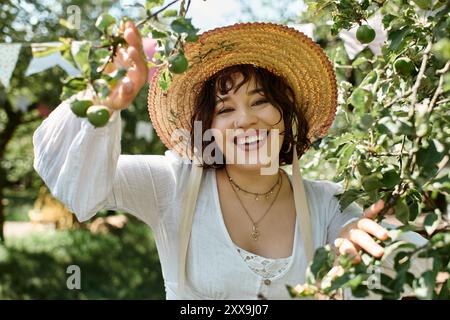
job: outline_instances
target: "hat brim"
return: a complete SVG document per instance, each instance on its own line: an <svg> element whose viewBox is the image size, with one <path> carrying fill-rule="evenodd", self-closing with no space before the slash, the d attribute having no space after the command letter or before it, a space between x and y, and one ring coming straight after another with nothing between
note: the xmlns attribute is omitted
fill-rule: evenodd
<svg viewBox="0 0 450 320"><path fill-rule="evenodd" d="M323 49L319 45L302 33L290 27L269 23L243 23L215 29L202 34L196 42L185 44L185 54L189 64L188 70L182 74L175 74L169 89L165 92L158 85L158 81L164 69L159 69L153 77L149 87L148 106L151 121L156 132L166 147L177 152L181 156L187 159L186 150L187 142L191 128L190 123L194 108L195 99L199 89L199 85L224 68L239 64L252 64L258 67L264 68L281 77L290 85L294 92L297 106L302 109L309 124L308 138L312 141L325 135L334 120L337 106L337 87L335 74L332 65Z"/></svg>

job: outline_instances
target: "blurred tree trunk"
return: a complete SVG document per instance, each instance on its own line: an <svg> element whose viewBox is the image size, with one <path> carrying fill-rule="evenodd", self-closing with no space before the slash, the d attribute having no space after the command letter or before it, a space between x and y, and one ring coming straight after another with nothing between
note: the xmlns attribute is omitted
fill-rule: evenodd
<svg viewBox="0 0 450 320"><path fill-rule="evenodd" d="M0 133L0 242L4 242L4 224L5 220L4 211L4 191L8 183L6 175L6 170L1 166L1 162L4 157L8 143L12 138L15 131L22 121L23 113L20 111L14 111L9 101L6 98L3 102L3 107L7 115L8 120L4 129Z"/></svg>
<svg viewBox="0 0 450 320"><path fill-rule="evenodd" d="M7 173L6 169L2 167L1 163L4 158L8 144L12 139L15 131L19 126L38 120L36 117L24 120L24 113L20 110L15 111L8 99L3 99L0 103L0 108L3 108L7 116L7 120L6 124L4 128L0 133L0 243L4 241L4 225L5 219L4 204L4 199L5 189L14 185L15 184L7 179ZM27 107L29 111L36 107L37 103L34 103Z"/></svg>

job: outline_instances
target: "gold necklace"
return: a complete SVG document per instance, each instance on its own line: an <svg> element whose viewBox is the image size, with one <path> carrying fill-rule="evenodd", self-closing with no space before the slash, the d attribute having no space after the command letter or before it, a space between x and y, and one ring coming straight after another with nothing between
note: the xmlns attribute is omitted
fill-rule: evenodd
<svg viewBox="0 0 450 320"><path fill-rule="evenodd" d="M230 179L229 178L230 184L234 192L245 212L251 221L252 223L252 231L250 235L251 238L255 241L257 241L259 237L260 233L258 229L258 225L267 214L268 213L275 202L278 196L282 186L282 178L280 181L280 185L278 189L274 198L265 212L259 220L255 222L250 215L245 207L236 190ZM279 173L279 177L281 177L280 171Z"/></svg>
<svg viewBox="0 0 450 320"><path fill-rule="evenodd" d="M230 181L231 185L232 183L236 189L245 193L250 194L255 196L255 200L259 200L263 195L267 200L269 198L272 193L273 195L273 191L280 182L281 180L281 175L279 174L278 178L275 184L271 187L269 191L262 193L256 193L248 191L242 188L234 182L234 180L230 177L226 168L224 168L229 181Z"/></svg>

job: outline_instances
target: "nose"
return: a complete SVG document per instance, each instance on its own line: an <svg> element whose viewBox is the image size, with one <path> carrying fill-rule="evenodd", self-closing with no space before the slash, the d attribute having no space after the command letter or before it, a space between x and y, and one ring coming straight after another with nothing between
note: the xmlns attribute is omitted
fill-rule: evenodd
<svg viewBox="0 0 450 320"><path fill-rule="evenodd" d="M238 128L243 128L245 129L251 126L256 123L257 123L258 119L258 118L253 112L250 108L243 108L242 107L241 112L237 113L237 118L235 121L235 127Z"/></svg>

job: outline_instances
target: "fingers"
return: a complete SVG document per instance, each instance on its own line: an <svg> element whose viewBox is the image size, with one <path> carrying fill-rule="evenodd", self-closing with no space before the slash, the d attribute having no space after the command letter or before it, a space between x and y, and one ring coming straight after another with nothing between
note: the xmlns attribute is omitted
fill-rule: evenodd
<svg viewBox="0 0 450 320"><path fill-rule="evenodd" d="M374 219L383 208L384 206L384 200L381 199L379 200L364 211L364 215L365 217L370 219Z"/></svg>
<svg viewBox="0 0 450 320"><path fill-rule="evenodd" d="M347 239L343 238L337 238L335 242L335 246L338 250L340 255L347 255L353 260L353 264L359 263L361 260L361 258L358 252L359 248L357 248L357 246Z"/></svg>
<svg viewBox="0 0 450 320"><path fill-rule="evenodd" d="M357 222L357 228L361 230L378 238L379 239L384 241L388 238L388 234L387 230L380 225L374 221L366 218L367 219L362 219Z"/></svg>
<svg viewBox="0 0 450 320"><path fill-rule="evenodd" d="M127 22L126 27L124 34L124 38L128 45L134 47L141 52L142 50L143 52L142 44L142 40L140 35L139 32L134 24L131 21Z"/></svg>
<svg viewBox="0 0 450 320"><path fill-rule="evenodd" d="M359 246L374 257L379 258L384 254L384 249L371 238L369 234L361 230L357 229L351 229L349 235L349 240L355 244Z"/></svg>
<svg viewBox="0 0 450 320"><path fill-rule="evenodd" d="M142 85L144 84L147 79L148 71L147 65L142 56L134 47L129 47L127 51L129 60L130 60L134 63L134 67L129 70L129 76L135 81Z"/></svg>
<svg viewBox="0 0 450 320"><path fill-rule="evenodd" d="M133 100L135 96L134 90L135 86L131 80L126 76L119 81L105 101L106 106L107 105L114 110L118 110L126 108Z"/></svg>
<svg viewBox="0 0 450 320"><path fill-rule="evenodd" d="M114 58L114 62L118 68L127 69L133 66L133 62L130 58L128 52L128 50L124 48L119 48Z"/></svg>

